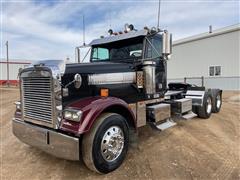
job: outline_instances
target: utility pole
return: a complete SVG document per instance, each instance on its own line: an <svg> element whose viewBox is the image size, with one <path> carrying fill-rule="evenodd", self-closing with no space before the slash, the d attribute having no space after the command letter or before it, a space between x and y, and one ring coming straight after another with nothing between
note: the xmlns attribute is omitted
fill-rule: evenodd
<svg viewBox="0 0 240 180"><path fill-rule="evenodd" d="M7 65L7 86L10 87L9 76L9 61L8 48L8 41L6 41L6 51Z"/></svg>

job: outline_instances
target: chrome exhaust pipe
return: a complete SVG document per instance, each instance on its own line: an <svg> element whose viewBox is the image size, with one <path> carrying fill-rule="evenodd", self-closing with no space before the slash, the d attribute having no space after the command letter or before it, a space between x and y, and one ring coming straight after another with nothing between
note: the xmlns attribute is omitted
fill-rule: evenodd
<svg viewBox="0 0 240 180"><path fill-rule="evenodd" d="M143 66L144 80L144 89L146 94L148 95L155 94L156 92L156 84L155 77L156 79L155 75L156 63L154 61L150 60L147 60L143 62Z"/></svg>

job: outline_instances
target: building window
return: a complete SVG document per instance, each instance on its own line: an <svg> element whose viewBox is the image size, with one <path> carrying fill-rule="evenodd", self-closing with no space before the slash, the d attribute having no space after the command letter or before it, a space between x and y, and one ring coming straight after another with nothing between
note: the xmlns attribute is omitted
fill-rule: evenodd
<svg viewBox="0 0 240 180"><path fill-rule="evenodd" d="M209 76L214 76L214 66L210 66L209 69Z"/></svg>
<svg viewBox="0 0 240 180"><path fill-rule="evenodd" d="M215 66L215 76L220 76L221 74L221 66Z"/></svg>
<svg viewBox="0 0 240 180"><path fill-rule="evenodd" d="M210 66L209 69L209 76L220 76L221 74L221 66Z"/></svg>

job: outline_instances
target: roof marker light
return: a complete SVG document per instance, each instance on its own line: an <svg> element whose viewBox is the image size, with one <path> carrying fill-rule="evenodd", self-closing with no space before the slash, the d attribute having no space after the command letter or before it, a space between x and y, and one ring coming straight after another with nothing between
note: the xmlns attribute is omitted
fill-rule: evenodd
<svg viewBox="0 0 240 180"><path fill-rule="evenodd" d="M125 31L129 32L135 29L134 28L134 27L131 23L130 25L126 23L124 26L125 30Z"/></svg>
<svg viewBox="0 0 240 180"><path fill-rule="evenodd" d="M111 29L109 29L108 32L109 35L113 35L113 30Z"/></svg>
<svg viewBox="0 0 240 180"><path fill-rule="evenodd" d="M130 31L134 30L134 26L131 24L127 27L129 27Z"/></svg>

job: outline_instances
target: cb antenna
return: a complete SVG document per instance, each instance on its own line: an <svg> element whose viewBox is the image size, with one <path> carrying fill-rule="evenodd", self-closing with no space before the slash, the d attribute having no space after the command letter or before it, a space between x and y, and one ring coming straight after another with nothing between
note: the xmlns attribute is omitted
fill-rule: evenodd
<svg viewBox="0 0 240 180"><path fill-rule="evenodd" d="M159 29L160 23L160 18L161 4L161 0L159 0L158 13L158 18L157 29Z"/></svg>
<svg viewBox="0 0 240 180"><path fill-rule="evenodd" d="M83 46L87 45L85 43L85 18L83 13L82 17L82 21L83 31Z"/></svg>
<svg viewBox="0 0 240 180"><path fill-rule="evenodd" d="M111 20L112 21L111 17L112 11L111 13L111 9L109 9L109 27L111 30L111 22L112 24Z"/></svg>

